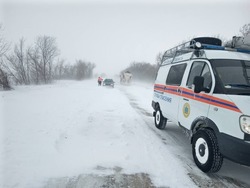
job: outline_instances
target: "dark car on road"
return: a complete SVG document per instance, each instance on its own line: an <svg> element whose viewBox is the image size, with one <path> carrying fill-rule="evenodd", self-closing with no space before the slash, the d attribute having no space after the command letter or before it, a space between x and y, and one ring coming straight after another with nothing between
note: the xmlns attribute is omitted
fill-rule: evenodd
<svg viewBox="0 0 250 188"><path fill-rule="evenodd" d="M103 84L103 86L107 86L114 87L114 83L116 83L112 80L114 79L110 79L106 78L108 79L104 79Z"/></svg>

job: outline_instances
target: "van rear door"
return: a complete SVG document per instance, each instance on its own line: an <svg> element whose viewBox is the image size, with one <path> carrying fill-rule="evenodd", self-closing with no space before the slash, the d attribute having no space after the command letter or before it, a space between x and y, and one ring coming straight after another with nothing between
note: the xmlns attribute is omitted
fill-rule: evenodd
<svg viewBox="0 0 250 188"><path fill-rule="evenodd" d="M182 63L180 64L172 65L170 68L166 81L166 85L164 90L165 96L169 98L170 100L170 102L168 102L168 105L164 105L160 106L162 107L163 114L166 113L166 116L164 117L169 117L170 120L177 123L178 113L178 107L180 99L180 86L182 82L183 76L187 65L186 63Z"/></svg>

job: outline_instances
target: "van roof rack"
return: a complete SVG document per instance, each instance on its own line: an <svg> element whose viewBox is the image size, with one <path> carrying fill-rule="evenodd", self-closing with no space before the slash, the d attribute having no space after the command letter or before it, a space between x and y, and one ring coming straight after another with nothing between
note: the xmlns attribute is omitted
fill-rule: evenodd
<svg viewBox="0 0 250 188"><path fill-rule="evenodd" d="M193 38L193 39L189 41L179 45L166 51L163 56L163 61L164 61L169 58L175 58L173 57L178 56L186 53L191 52L195 49L195 43L197 42L201 42L199 43L205 44L217 46L221 46L222 43L220 39L209 37L200 37L196 38Z"/></svg>
<svg viewBox="0 0 250 188"><path fill-rule="evenodd" d="M192 58L194 54L194 52L201 49L216 50L220 50L235 51L239 52L248 53L250 54L250 44L246 44L249 45L249 49L247 48L236 48L239 47L235 45L235 37L233 37L232 44L230 47L224 46L222 46L222 42L220 39L212 37L199 37L197 38L193 38L193 39L189 41L179 45L166 51L163 56L162 60L162 64L167 64L175 62L177 56L178 56L191 52L193 52L191 56L188 57L191 58ZM199 47L196 46L197 43L200 43L201 46ZM237 40L239 40L238 37Z"/></svg>

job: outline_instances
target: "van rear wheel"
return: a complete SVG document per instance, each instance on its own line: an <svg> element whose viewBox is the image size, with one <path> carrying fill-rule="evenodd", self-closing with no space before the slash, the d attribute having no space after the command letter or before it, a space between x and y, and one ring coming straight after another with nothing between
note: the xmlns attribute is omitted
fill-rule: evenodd
<svg viewBox="0 0 250 188"><path fill-rule="evenodd" d="M206 173L209 172L218 172L220 169L222 165L223 161L223 157L220 152L215 134L212 130L206 129L201 129L196 132L193 137L192 148L193 157L196 164L202 171Z"/></svg>
<svg viewBox="0 0 250 188"><path fill-rule="evenodd" d="M161 111L159 107L158 107L155 112L154 121L155 119L155 125L157 128L162 130L165 129L167 123L167 119L163 116Z"/></svg>

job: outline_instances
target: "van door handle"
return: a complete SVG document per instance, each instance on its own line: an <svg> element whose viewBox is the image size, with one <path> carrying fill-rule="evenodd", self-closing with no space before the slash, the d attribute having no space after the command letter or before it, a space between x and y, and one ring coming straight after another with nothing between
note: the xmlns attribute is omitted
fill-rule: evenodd
<svg viewBox="0 0 250 188"><path fill-rule="evenodd" d="M188 101L190 100L186 98L182 98L184 99L183 100Z"/></svg>

